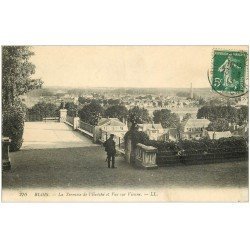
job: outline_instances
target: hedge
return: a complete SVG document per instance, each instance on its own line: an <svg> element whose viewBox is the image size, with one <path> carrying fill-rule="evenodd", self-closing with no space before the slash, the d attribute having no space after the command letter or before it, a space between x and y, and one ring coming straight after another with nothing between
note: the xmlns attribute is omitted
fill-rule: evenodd
<svg viewBox="0 0 250 250"><path fill-rule="evenodd" d="M11 151L16 151L20 149L22 145L23 141L24 122L25 116L25 112L19 102L15 104L10 106L4 107L3 108L2 132L4 137L8 137L11 139L10 150Z"/></svg>
<svg viewBox="0 0 250 250"><path fill-rule="evenodd" d="M186 154L204 153L204 152L208 153L227 152L235 152L236 150L241 151L247 151L248 149L247 140L241 137L231 137L229 138L221 138L217 140L206 139L206 138L198 140L181 140L177 142L169 142L153 141L149 141L148 140L147 145L156 147L160 152L163 151L168 151L177 152L181 151Z"/></svg>
<svg viewBox="0 0 250 250"><path fill-rule="evenodd" d="M147 145L149 141L149 138L147 134L141 131L137 131L136 129L132 129L130 130L125 134L124 138L125 144L126 144L129 137L131 138L132 143L135 148L137 144L140 143Z"/></svg>
<svg viewBox="0 0 250 250"><path fill-rule="evenodd" d="M167 154L167 151L170 155L174 155L178 153L184 154L182 155L201 154L205 153L232 152L238 151L247 152L248 150L248 146L247 139L241 137L237 137L221 138L217 140L213 140L205 138L198 140L181 140L177 142L170 142L150 140L148 136L143 132L135 130L130 130L125 134L124 138L126 142L129 136L132 140L133 146L135 147L137 143L141 143L148 146L152 146L158 148L158 154L161 153Z"/></svg>
<svg viewBox="0 0 250 250"><path fill-rule="evenodd" d="M32 107L32 108L27 109L26 114L26 121L41 121L44 119L42 118L51 117L58 117L59 115L59 109L55 104L51 103L41 102L39 102Z"/></svg>
<svg viewBox="0 0 250 250"><path fill-rule="evenodd" d="M178 143L178 147L183 150L187 153L205 152L209 153L226 152L235 152L236 150L243 151L247 151L248 147L246 139L245 139L241 137L231 137L227 138L221 138L217 140L205 139L197 140L193 140L191 141L187 140L179 141Z"/></svg>

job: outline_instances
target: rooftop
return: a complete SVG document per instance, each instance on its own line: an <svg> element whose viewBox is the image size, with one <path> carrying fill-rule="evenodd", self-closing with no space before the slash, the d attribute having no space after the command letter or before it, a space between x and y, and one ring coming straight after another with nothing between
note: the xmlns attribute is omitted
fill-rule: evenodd
<svg viewBox="0 0 250 250"><path fill-rule="evenodd" d="M232 133L229 131L223 131L219 132L215 131L208 131L207 134L208 132L209 139L214 139L227 138L232 136Z"/></svg>
<svg viewBox="0 0 250 250"><path fill-rule="evenodd" d="M98 126L108 126L106 125L111 126L126 126L126 124L122 122L117 118L101 118L99 122L98 121Z"/></svg>
<svg viewBox="0 0 250 250"><path fill-rule="evenodd" d="M185 127L191 128L196 127L207 127L210 123L211 122L207 119L190 119L186 122Z"/></svg>
<svg viewBox="0 0 250 250"><path fill-rule="evenodd" d="M160 124L155 124L150 123L146 124L138 124L138 127L142 129L148 130L157 129L163 129L162 125Z"/></svg>

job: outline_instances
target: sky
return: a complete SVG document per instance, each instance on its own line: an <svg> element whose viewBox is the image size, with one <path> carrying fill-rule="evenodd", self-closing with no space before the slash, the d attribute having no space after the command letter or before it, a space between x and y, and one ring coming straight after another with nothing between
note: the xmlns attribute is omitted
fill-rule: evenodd
<svg viewBox="0 0 250 250"><path fill-rule="evenodd" d="M36 71L35 78L41 78L44 82L44 86L51 87L55 86L66 87L136 87L187 88L192 84L194 88L210 87L207 77L207 71L211 68L213 49L223 49L248 50L248 46L148 46L33 46L32 49L35 53L31 60L36 66Z"/></svg>

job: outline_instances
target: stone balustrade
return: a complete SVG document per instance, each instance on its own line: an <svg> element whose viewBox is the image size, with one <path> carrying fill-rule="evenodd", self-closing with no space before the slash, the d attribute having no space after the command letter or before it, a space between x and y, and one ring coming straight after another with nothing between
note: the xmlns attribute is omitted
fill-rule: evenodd
<svg viewBox="0 0 250 250"><path fill-rule="evenodd" d="M9 138L10 137L3 137L2 140L2 170L10 170L11 168L10 158L9 153L9 148L11 141Z"/></svg>
<svg viewBox="0 0 250 250"><path fill-rule="evenodd" d="M141 167L148 168L154 168L158 167L156 163L156 158L157 148L151 146L147 146L140 143L138 143L136 147L136 165Z"/></svg>
<svg viewBox="0 0 250 250"><path fill-rule="evenodd" d="M80 124L80 118L78 117L74 117L73 120L73 129L76 130L79 128Z"/></svg>
<svg viewBox="0 0 250 250"><path fill-rule="evenodd" d="M60 113L59 120L61 122L65 122L67 118L67 109L60 109Z"/></svg>

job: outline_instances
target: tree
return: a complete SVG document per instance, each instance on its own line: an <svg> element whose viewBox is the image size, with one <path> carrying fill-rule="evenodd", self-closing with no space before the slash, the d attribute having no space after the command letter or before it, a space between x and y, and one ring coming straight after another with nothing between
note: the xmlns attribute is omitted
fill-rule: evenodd
<svg viewBox="0 0 250 250"><path fill-rule="evenodd" d="M109 105L119 105L120 104L120 100L118 99L108 99L107 101Z"/></svg>
<svg viewBox="0 0 250 250"><path fill-rule="evenodd" d="M8 105L3 109L2 116L3 117L2 124L2 135L11 139L10 147L10 151L16 151L20 149L22 145L23 140L24 122L25 112L25 108L21 102L16 101L13 105Z"/></svg>
<svg viewBox="0 0 250 250"><path fill-rule="evenodd" d="M231 123L238 122L238 112L236 108L229 106L204 106L198 110L197 117L198 119L205 118L211 120L209 121L214 121L220 118L222 118Z"/></svg>
<svg viewBox="0 0 250 250"><path fill-rule="evenodd" d="M226 101L220 98L213 98L209 100L206 105L209 106L221 106L225 105L226 102L224 102Z"/></svg>
<svg viewBox="0 0 250 250"><path fill-rule="evenodd" d="M97 125L98 123L99 117L100 119L104 112L104 109L99 104L95 103L90 103L82 108L79 112L79 116L81 119L83 121L92 125Z"/></svg>
<svg viewBox="0 0 250 250"><path fill-rule="evenodd" d="M163 106L163 101L159 100L161 101L158 101L158 106L161 107Z"/></svg>
<svg viewBox="0 0 250 250"><path fill-rule="evenodd" d="M190 119L192 116L190 113L186 113L184 116L182 121L184 122Z"/></svg>
<svg viewBox="0 0 250 250"><path fill-rule="evenodd" d="M174 113L171 113L171 111L167 109L163 109L161 110L155 110L153 114L154 115L153 119L155 123L162 123L160 124L164 127L162 128L175 128L179 127L180 123L180 119L178 115Z"/></svg>
<svg viewBox="0 0 250 250"><path fill-rule="evenodd" d="M91 101L91 99L80 96L78 99L79 103L83 104L88 103L92 102Z"/></svg>
<svg viewBox="0 0 250 250"><path fill-rule="evenodd" d="M149 116L148 110L143 108L138 108L140 107L136 106L129 110L128 119L128 121L132 123L133 125L137 124L146 123L150 122L151 120Z"/></svg>
<svg viewBox="0 0 250 250"><path fill-rule="evenodd" d="M102 100L100 99L92 99L90 103L100 105L102 104Z"/></svg>
<svg viewBox="0 0 250 250"><path fill-rule="evenodd" d="M72 102L67 102L65 105L65 109L67 109L67 113L69 116L73 116L73 118L76 114L77 110L77 105Z"/></svg>
<svg viewBox="0 0 250 250"><path fill-rule="evenodd" d="M42 120L43 118L50 117L58 117L59 115L59 108L55 104L51 103L40 102L36 104L31 108L27 110L27 114L28 120Z"/></svg>
<svg viewBox="0 0 250 250"><path fill-rule="evenodd" d="M126 119L127 119L128 111L126 107L121 105L115 105L110 107L105 110L105 115L106 117L117 118L121 121L123 122L125 118Z"/></svg>
<svg viewBox="0 0 250 250"><path fill-rule="evenodd" d="M162 109L160 110L155 110L153 113L153 121L156 123L161 123L164 128L163 124L166 122L170 115L171 111L167 109Z"/></svg>
<svg viewBox="0 0 250 250"><path fill-rule="evenodd" d="M238 113L239 124L242 125L243 123L248 121L248 107L246 106L241 106L241 107Z"/></svg>
<svg viewBox="0 0 250 250"><path fill-rule="evenodd" d="M31 90L35 89L40 88L43 82L39 79L34 79L31 77L35 72L35 65L28 61L34 53L30 51L30 48L26 46L3 46L2 49L2 98L3 118L3 122L2 127L4 135L10 137L11 141L10 147L13 152L20 149L22 144L23 130L25 114L25 111L22 106L19 96L24 94Z"/></svg>
<svg viewBox="0 0 250 250"><path fill-rule="evenodd" d="M207 130L210 131L215 131L219 132L224 131L228 131L229 129L229 123L224 119L219 119L215 120L209 124Z"/></svg>
<svg viewBox="0 0 250 250"><path fill-rule="evenodd" d="M206 102L201 96L198 100L199 105L202 106L206 104Z"/></svg>
<svg viewBox="0 0 250 250"><path fill-rule="evenodd" d="M30 77L35 73L35 65L29 62L30 57L35 54L30 51L30 47L26 46L4 46L2 49L2 98L3 106L8 105L13 105L15 99L31 90L42 87L43 82L39 79L34 79Z"/></svg>

